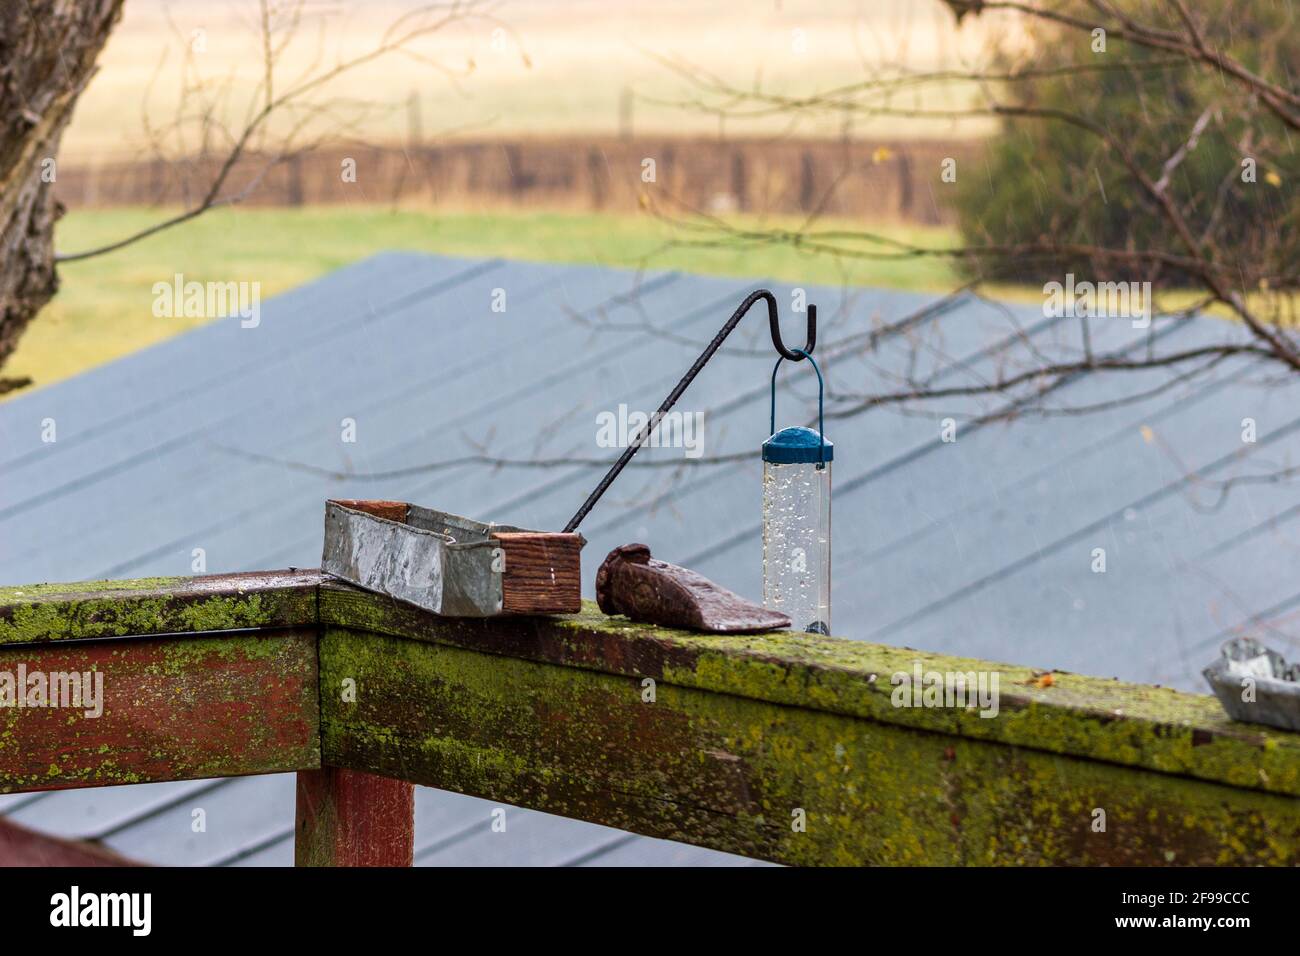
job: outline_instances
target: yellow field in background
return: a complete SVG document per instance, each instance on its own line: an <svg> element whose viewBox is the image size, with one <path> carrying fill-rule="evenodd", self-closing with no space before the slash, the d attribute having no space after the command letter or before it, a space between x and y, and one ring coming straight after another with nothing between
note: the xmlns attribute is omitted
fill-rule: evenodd
<svg viewBox="0 0 1300 956"><path fill-rule="evenodd" d="M968 17L960 29L940 0L725 0L704 4L688 0L509 0L497 6L499 20L458 24L412 48L416 56L392 55L335 83L324 97L339 107L318 125L333 135L371 141L404 142L416 126L422 136L612 132L620 130L620 101L625 90L633 91L632 128L638 133L719 133L717 117L677 105L695 92L655 57L678 57L736 84L799 94L861 81L870 70L892 65L916 70L974 62L999 23L998 16ZM239 121L262 73L257 4L248 0L214 3L209 0L130 0L64 140L62 159L75 165L145 157L152 152L143 123L162 130L174 117L182 82L230 85L222 100L227 120ZM296 40L283 52L277 83L280 90L316 65L325 67L373 48L389 25L419 3L307 0ZM912 121L855 121L854 132L863 136L950 137L986 133L978 122ZM792 126L782 117L726 121L726 135L840 135L842 116ZM965 93L951 89L923 102L929 109L950 106ZM922 105L910 94L893 105Z"/></svg>

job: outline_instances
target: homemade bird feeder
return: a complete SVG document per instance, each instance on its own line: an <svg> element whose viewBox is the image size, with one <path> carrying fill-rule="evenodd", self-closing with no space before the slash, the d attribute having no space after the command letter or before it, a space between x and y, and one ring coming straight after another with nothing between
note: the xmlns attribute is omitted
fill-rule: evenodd
<svg viewBox="0 0 1300 956"><path fill-rule="evenodd" d="M580 551L584 541L579 534L537 532L506 525L485 523L399 501L365 500L329 500L326 504L322 570L366 589L383 593L448 617L489 617L501 615L575 613L581 609Z"/></svg>
<svg viewBox="0 0 1300 956"><path fill-rule="evenodd" d="M789 626L825 633L829 630L830 466L834 447L821 436L821 374L811 356L816 340L816 305L807 306L807 341L802 349L787 349L781 338L776 300L768 290L757 290L746 297L560 533L540 532L482 522L402 502L341 500L327 502L322 570L346 580L447 616L482 617L510 614L572 613L581 609L579 552L584 543L577 527L752 306L761 299L767 304L771 340L780 357L772 377L772 435L764 444L764 549L765 607L757 606L691 571L651 558L647 546L636 544L616 548L601 566L597 579L597 596L602 610L642 620L715 632L749 632ZM783 361L808 361L817 371L819 386L819 431L798 427L775 432L775 375Z"/></svg>

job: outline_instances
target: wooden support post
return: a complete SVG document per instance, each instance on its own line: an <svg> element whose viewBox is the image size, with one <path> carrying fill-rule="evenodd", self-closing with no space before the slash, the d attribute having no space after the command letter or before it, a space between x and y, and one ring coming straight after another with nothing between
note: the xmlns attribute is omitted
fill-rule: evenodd
<svg viewBox="0 0 1300 956"><path fill-rule="evenodd" d="M318 770L302 771L297 774L297 795L295 861L296 866L409 867L413 862L414 824L414 789L412 784L371 773L327 767Z"/></svg>

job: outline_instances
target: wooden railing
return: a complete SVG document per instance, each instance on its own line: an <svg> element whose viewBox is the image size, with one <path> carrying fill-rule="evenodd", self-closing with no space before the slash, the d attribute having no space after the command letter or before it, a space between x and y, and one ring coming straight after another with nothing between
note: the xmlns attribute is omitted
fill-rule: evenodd
<svg viewBox="0 0 1300 956"><path fill-rule="evenodd" d="M1300 735L1229 721L1212 697L1063 673L1044 676L1023 668L804 634L721 637L658 629L603 616L593 606L572 617L465 620L438 617L306 571L0 589L0 674L104 674L101 717L74 708L0 706L0 792L298 771L297 856L299 864L410 863L413 784L421 784L744 855L794 864L1285 864L1300 861ZM903 706L895 675L920 673L998 676L997 716L981 716L979 706Z"/></svg>

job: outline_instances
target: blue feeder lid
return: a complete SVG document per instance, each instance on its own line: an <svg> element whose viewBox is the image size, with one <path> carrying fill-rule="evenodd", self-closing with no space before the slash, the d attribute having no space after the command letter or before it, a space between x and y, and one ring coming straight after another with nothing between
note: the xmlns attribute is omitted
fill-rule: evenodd
<svg viewBox="0 0 1300 956"><path fill-rule="evenodd" d="M829 439L825 439L815 430L807 427L800 426L784 428L770 437L762 446L762 461L784 464L829 462L833 460L834 445Z"/></svg>

